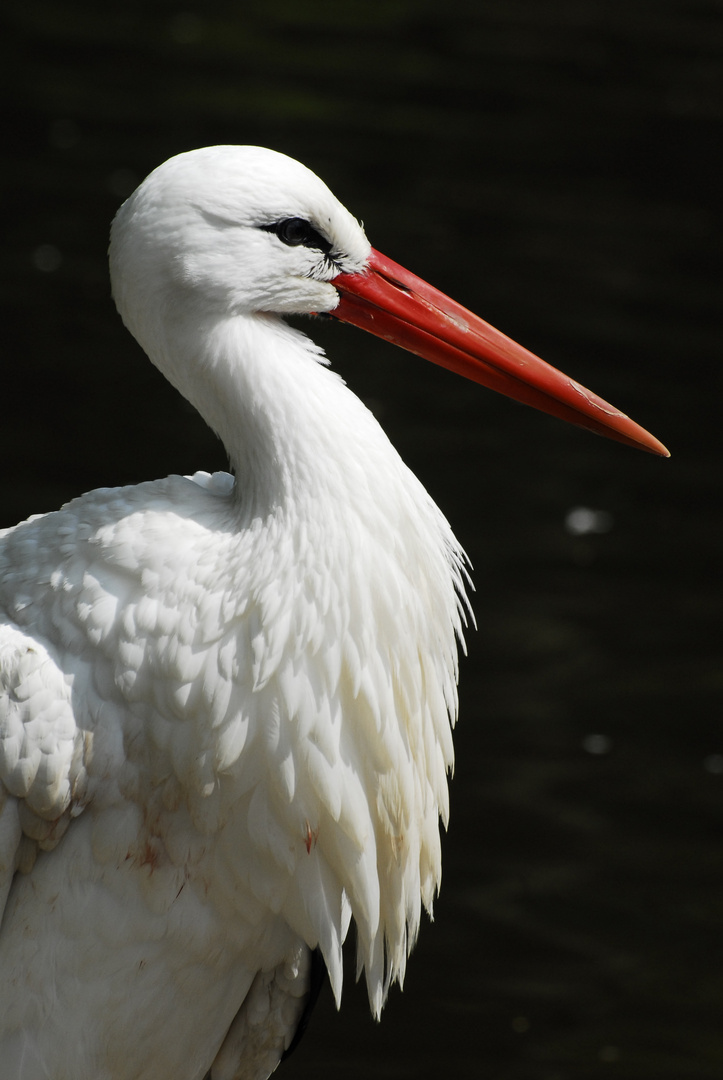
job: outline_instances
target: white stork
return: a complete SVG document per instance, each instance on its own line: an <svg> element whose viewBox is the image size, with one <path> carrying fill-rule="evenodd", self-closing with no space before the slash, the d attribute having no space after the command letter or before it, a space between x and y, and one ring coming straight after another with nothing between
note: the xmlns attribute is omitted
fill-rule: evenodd
<svg viewBox="0 0 723 1080"><path fill-rule="evenodd" d="M627 418L371 248L361 227L314 174L281 153L226 145L179 155L155 170L121 208L113 224L110 251L113 294L122 319L154 363L224 441L232 472L171 477L130 487L96 490L0 535L0 1077L13 1080L264 1080L296 1039L318 971L325 967L338 1005L342 991L342 946L352 919L356 926L358 972L365 975L372 1012L378 1018L391 982L402 980L424 906L429 912L441 880L439 818L447 825L458 652L466 609L464 556L445 518L394 450L372 415L328 367L318 347L280 318L287 313L332 313L515 398L625 442L665 455L663 446Z"/></svg>

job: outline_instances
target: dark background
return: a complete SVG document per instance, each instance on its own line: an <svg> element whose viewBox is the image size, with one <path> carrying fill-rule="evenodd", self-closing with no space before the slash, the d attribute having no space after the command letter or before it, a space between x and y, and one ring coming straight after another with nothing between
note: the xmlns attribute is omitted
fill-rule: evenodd
<svg viewBox="0 0 723 1080"><path fill-rule="evenodd" d="M576 1080L601 1077L691 1080L723 1076L723 748L720 647L720 229L723 3L676 0L430 0L161 3L135 0L118 5L5 0L0 32L4 103L0 525L52 508L86 489L226 465L223 449L143 357L113 312L106 269L107 227L119 203L152 167L176 152L218 142L257 143L285 151L313 168L364 223L373 244L451 294L649 427L673 452L668 462L609 443L512 404L345 326L309 326L451 519L474 564L478 622L462 672L462 707L444 881L433 927L425 923L403 995L395 988L380 1026L373 1023L350 968L341 1015L326 996L298 1053L281 1068L286 1079L481 1077L499 1080ZM592 533L571 532L568 515L576 506L594 509Z"/></svg>

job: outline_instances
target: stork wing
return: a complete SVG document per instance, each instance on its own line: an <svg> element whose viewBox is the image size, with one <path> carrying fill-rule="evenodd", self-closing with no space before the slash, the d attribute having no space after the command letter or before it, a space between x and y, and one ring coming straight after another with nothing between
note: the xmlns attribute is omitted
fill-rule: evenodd
<svg viewBox="0 0 723 1080"><path fill-rule="evenodd" d="M72 818L83 810L87 783L85 759L89 736L78 730L73 713L70 683L44 645L12 624L0 625L0 922L2 917L13 877L17 870L29 871L39 850L50 850L56 846Z"/></svg>
<svg viewBox="0 0 723 1080"><path fill-rule="evenodd" d="M304 1033L308 1020L326 976L326 969L319 949L312 951L300 941L293 954L282 964L268 971L260 971L255 978L241 1007L234 1019L206 1080L266 1080L281 1061L295 1049Z"/></svg>

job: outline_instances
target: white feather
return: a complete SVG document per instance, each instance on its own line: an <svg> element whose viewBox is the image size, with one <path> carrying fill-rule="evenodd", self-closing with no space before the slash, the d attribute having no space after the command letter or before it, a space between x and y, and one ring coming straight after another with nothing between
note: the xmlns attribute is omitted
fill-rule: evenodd
<svg viewBox="0 0 723 1080"><path fill-rule="evenodd" d="M315 345L268 312L329 311L339 301L330 277L363 269L371 249L360 227L314 175L283 156L254 148L218 148L180 156L158 169L125 204L114 223L110 256L114 296L126 324L154 362L224 440L235 475L203 473L92 493L5 532L0 542L0 844L0 1053L3 1080L200 1080L216 1057L213 1080L261 1080L292 1037L305 991L310 948L321 948L337 1003L342 994L342 945L352 917L356 921L358 970L365 972L372 1011L378 1017L391 981L402 978L424 905L430 908L440 880L439 815L448 819L447 774L453 759L450 725L456 717L457 640L463 631L463 555L442 515L397 455L373 417L328 368ZM333 242L336 267L308 247L285 247L259 225L295 215L311 221Z"/></svg>

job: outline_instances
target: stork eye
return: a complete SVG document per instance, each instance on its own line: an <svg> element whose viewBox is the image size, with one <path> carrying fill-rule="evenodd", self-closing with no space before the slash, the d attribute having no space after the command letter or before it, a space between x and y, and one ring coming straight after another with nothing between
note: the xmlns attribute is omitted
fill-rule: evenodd
<svg viewBox="0 0 723 1080"><path fill-rule="evenodd" d="M269 224L261 226L265 231L274 233L286 246L303 246L320 250L327 255L331 250L331 245L305 218L293 217Z"/></svg>

